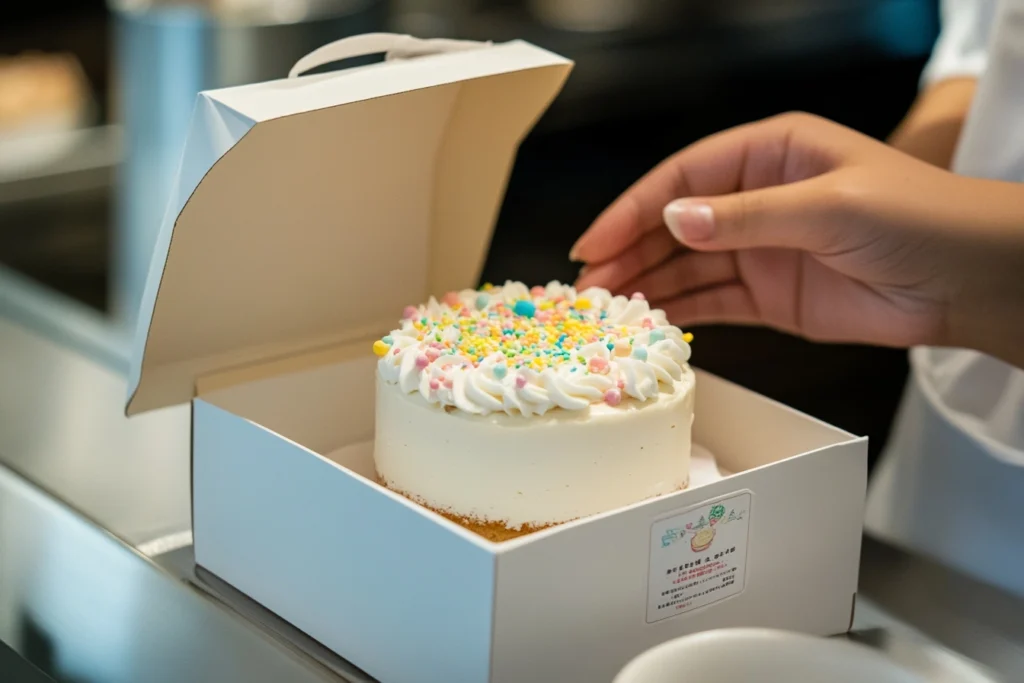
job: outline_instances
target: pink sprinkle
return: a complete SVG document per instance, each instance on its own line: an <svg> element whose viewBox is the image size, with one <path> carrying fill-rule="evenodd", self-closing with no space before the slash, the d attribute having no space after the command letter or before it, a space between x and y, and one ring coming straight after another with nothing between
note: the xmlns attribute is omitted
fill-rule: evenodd
<svg viewBox="0 0 1024 683"><path fill-rule="evenodd" d="M443 303L451 307L459 306L462 303L457 293L452 291L445 294L442 299Z"/></svg>
<svg viewBox="0 0 1024 683"><path fill-rule="evenodd" d="M431 362L437 359L441 354L438 348L431 347L426 350L425 355L428 361Z"/></svg>
<svg viewBox="0 0 1024 683"><path fill-rule="evenodd" d="M440 388L441 384L437 379L431 379L429 383L429 386L432 391L436 391Z"/></svg>
<svg viewBox="0 0 1024 683"><path fill-rule="evenodd" d="M398 348L394 348L393 353L393 355L398 356L400 352L400 349Z"/></svg>
<svg viewBox="0 0 1024 683"><path fill-rule="evenodd" d="M624 380L620 379L619 381L618 379L617 385L620 390L624 389Z"/></svg>
<svg viewBox="0 0 1024 683"><path fill-rule="evenodd" d="M540 286L535 286L529 291L533 297L543 297L545 293L545 289Z"/></svg>
<svg viewBox="0 0 1024 683"><path fill-rule="evenodd" d="M467 307L463 307L460 311L460 316L463 317L469 317L470 315L470 311Z"/></svg>
<svg viewBox="0 0 1024 683"><path fill-rule="evenodd" d="M654 325L652 319L650 318L644 318L642 322L642 325L644 329L653 329Z"/></svg>
<svg viewBox="0 0 1024 683"><path fill-rule="evenodd" d="M598 356L593 356L588 363L589 370L592 372L600 373L608 369L608 361L602 357Z"/></svg>
<svg viewBox="0 0 1024 683"><path fill-rule="evenodd" d="M535 315L535 319L539 322L544 323L549 321L551 317L550 313L547 311L538 311Z"/></svg>
<svg viewBox="0 0 1024 683"><path fill-rule="evenodd" d="M645 300L645 295L640 292L636 292L632 294L631 299L636 300Z"/></svg>
<svg viewBox="0 0 1024 683"><path fill-rule="evenodd" d="M609 389L604 395L604 400L608 405L613 406L617 406L621 401L622 396L619 390L613 389Z"/></svg>
<svg viewBox="0 0 1024 683"><path fill-rule="evenodd" d="M518 389L521 389L525 387L527 383L527 378L521 374L516 377L515 384Z"/></svg>
<svg viewBox="0 0 1024 683"><path fill-rule="evenodd" d="M430 363L430 359L425 355L421 355L416 358L415 363L416 367L421 370L426 368Z"/></svg>
<svg viewBox="0 0 1024 683"><path fill-rule="evenodd" d="M446 388L448 389L452 389L453 387L453 380L450 378L446 378L443 383Z"/></svg>
<svg viewBox="0 0 1024 683"><path fill-rule="evenodd" d="M418 313L418 309L413 306L406 306L403 311L403 319L409 319L417 317Z"/></svg>

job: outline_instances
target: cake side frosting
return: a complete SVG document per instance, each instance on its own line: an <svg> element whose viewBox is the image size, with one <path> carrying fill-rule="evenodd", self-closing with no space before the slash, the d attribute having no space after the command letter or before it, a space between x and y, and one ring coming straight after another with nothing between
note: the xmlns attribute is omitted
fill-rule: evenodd
<svg viewBox="0 0 1024 683"><path fill-rule="evenodd" d="M520 282L507 282L503 286L447 293L440 302L432 298L424 305L406 307L401 326L374 344L380 380L407 394L417 394L428 403L453 408L469 414L542 415L555 408L577 412L602 403L614 407L628 397L643 403L673 389L688 370L691 337L668 323L663 311L651 308L641 295L615 296L603 288L590 288L581 292L553 281L546 287L528 288Z"/></svg>
<svg viewBox="0 0 1024 683"><path fill-rule="evenodd" d="M461 522L507 530L537 529L582 518L683 489L688 484L695 396L695 376L690 368L657 399L644 402L629 398L614 407L599 402L586 411L555 410L528 419L498 411L485 416L440 410L416 393L405 393L385 384L379 376L376 403L375 464L381 483L416 502Z"/></svg>

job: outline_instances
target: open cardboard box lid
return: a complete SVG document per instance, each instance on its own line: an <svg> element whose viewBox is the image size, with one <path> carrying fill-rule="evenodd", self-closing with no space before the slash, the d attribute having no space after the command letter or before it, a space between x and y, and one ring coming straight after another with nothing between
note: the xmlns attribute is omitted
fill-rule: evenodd
<svg viewBox="0 0 1024 683"><path fill-rule="evenodd" d="M519 144L560 90L573 64L568 60L521 41L499 44L417 40L408 36L371 34L337 41L301 59L292 74L355 55L389 52L387 61L344 71L282 80L200 93L197 99L176 184L156 244L139 315L129 387L127 414L188 402L207 386L254 369L369 353L368 341L394 327L404 306L476 284Z"/></svg>

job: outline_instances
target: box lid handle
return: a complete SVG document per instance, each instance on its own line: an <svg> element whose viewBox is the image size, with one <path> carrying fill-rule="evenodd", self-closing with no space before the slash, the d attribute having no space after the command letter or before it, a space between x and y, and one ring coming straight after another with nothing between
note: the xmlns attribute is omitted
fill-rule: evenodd
<svg viewBox="0 0 1024 683"><path fill-rule="evenodd" d="M314 68L345 59L376 54L385 53L387 60L410 58L443 53L470 50L490 46L490 42L469 41L445 39L421 39L408 35L385 33L371 33L344 38L320 47L298 60L289 72L289 78L294 78Z"/></svg>

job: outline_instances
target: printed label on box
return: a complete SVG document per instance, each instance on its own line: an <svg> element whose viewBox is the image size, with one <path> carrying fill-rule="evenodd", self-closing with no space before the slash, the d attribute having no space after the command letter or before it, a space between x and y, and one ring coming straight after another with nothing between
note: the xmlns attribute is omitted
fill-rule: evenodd
<svg viewBox="0 0 1024 683"><path fill-rule="evenodd" d="M741 592L744 586L749 525L752 496L747 490L724 498L703 503L677 515L657 521L652 525L649 570L647 623L652 623L708 605Z"/></svg>

